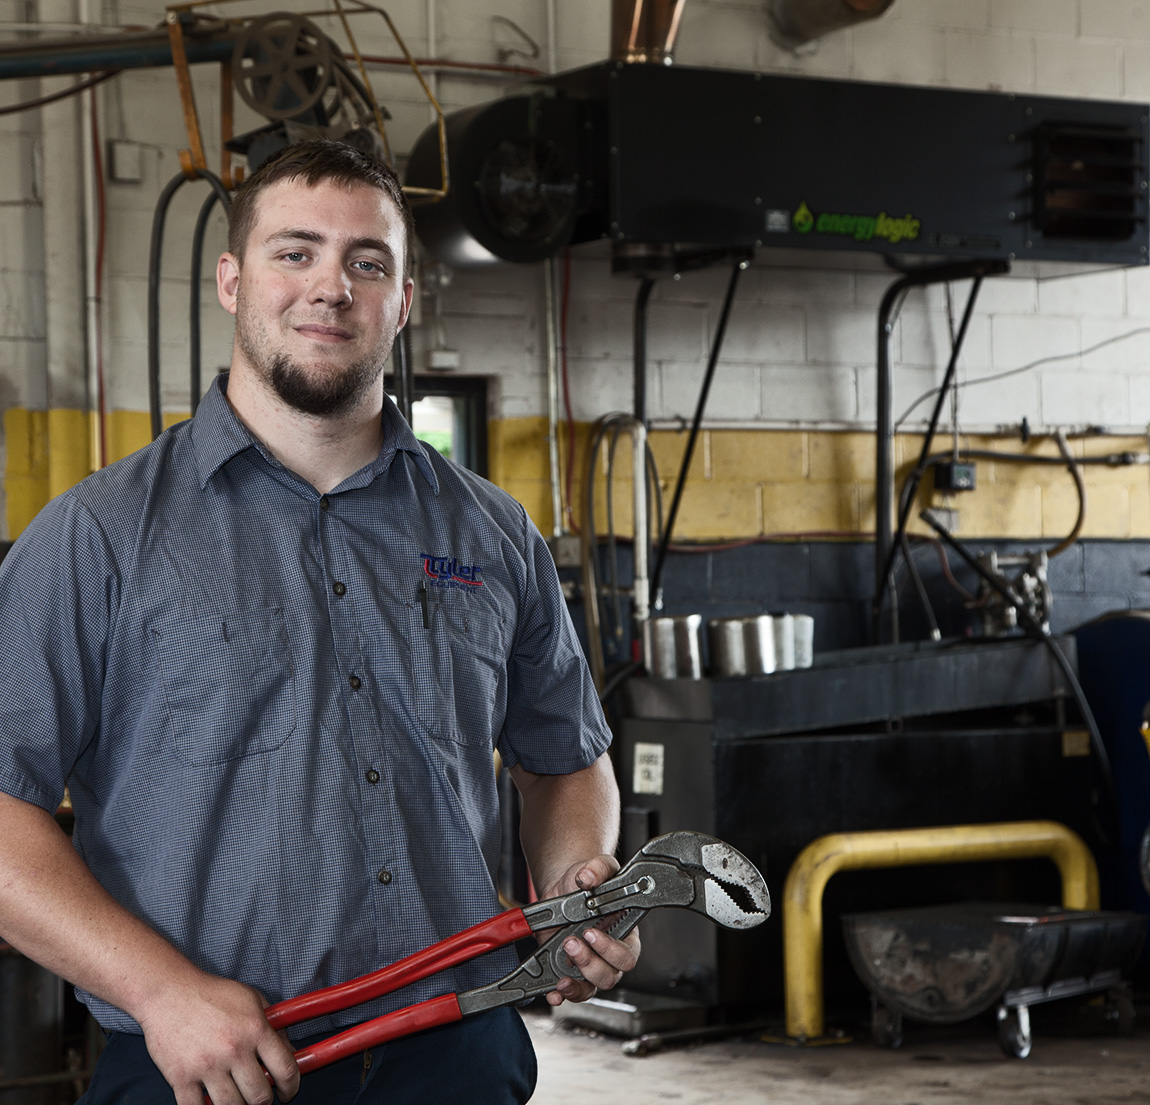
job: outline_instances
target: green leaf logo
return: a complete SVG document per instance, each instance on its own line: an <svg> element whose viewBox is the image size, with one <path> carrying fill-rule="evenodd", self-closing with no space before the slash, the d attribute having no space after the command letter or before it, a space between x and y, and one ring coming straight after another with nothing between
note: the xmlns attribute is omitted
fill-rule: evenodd
<svg viewBox="0 0 1150 1105"><path fill-rule="evenodd" d="M795 213L792 220L795 230L802 234L807 234L812 230L815 221L812 213L804 201Z"/></svg>

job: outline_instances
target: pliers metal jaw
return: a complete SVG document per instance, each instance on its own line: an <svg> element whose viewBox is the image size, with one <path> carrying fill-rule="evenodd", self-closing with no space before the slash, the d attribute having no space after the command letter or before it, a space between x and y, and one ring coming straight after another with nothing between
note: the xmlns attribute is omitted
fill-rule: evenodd
<svg viewBox="0 0 1150 1105"><path fill-rule="evenodd" d="M491 984L458 994L449 993L362 1023L294 1053L301 1074L411 1032L461 1020L462 1016L526 1000L553 991L563 977L582 977L563 949L564 942L596 926L619 940L628 934L651 908L674 907L692 910L729 929L750 929L770 917L770 896L765 882L752 863L734 848L716 838L693 832L673 832L650 841L612 878L596 887L510 910L367 975L281 1002L264 1010L271 1027L279 1029L371 1000L525 937L555 930L514 972Z"/></svg>
<svg viewBox="0 0 1150 1105"><path fill-rule="evenodd" d="M576 892L523 907L523 913L533 933L560 926L517 970L495 983L458 995L464 1014L524 1000L553 991L562 977L583 978L563 948L572 935L581 939L588 928L599 927L618 940L629 934L649 909L668 907L685 908L701 913L724 928L751 929L768 919L771 909L769 890L761 874L741 853L721 840L694 832L681 831L661 836L647 843L617 875L592 890Z"/></svg>

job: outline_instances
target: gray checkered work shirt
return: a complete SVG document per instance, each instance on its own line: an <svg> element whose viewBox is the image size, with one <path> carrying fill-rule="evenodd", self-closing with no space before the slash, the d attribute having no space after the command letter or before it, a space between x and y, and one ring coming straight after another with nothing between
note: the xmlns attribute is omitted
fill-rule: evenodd
<svg viewBox="0 0 1150 1105"><path fill-rule="evenodd" d="M252 985L273 1002L373 970L499 912L494 885L500 838L492 750L532 772L558 775L587 767L611 741L544 542L514 499L420 444L389 401L384 412L384 447L376 460L324 496L273 459L230 411L220 378L192 419L52 501L20 537L0 567L0 790L53 811L68 784L76 814L75 847L106 890L205 969ZM362 1007L297 1027L297 1038L497 978L515 965L506 948ZM127 1013L81 994L106 1029L140 1031Z"/></svg>

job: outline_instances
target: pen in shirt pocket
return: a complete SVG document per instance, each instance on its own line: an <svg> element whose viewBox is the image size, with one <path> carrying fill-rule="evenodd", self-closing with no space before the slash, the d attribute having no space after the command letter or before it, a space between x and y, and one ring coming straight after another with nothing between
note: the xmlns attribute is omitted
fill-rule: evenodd
<svg viewBox="0 0 1150 1105"><path fill-rule="evenodd" d="M422 611L423 622L425 630L430 629L430 622L428 600L426 582L421 579L419 586L419 599Z"/></svg>

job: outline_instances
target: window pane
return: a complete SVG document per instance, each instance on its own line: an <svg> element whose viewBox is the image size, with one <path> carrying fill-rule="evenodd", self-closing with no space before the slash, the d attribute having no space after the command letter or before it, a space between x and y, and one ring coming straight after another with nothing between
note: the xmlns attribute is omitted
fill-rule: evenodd
<svg viewBox="0 0 1150 1105"><path fill-rule="evenodd" d="M416 435L420 440L425 441L446 457L452 458L456 434L456 419L455 404L451 397L443 396L428 396L414 402L412 406L413 428Z"/></svg>

